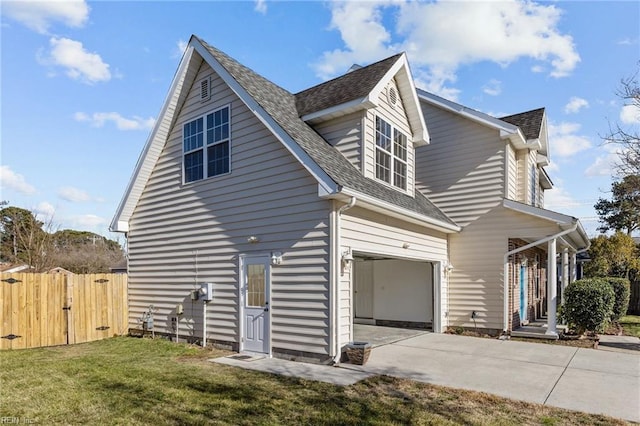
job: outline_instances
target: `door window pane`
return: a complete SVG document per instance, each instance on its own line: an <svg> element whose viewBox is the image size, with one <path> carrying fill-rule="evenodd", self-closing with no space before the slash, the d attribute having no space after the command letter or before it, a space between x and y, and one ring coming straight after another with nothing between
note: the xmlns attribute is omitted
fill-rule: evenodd
<svg viewBox="0 0 640 426"><path fill-rule="evenodd" d="M265 306L265 297L266 285L265 266L262 264L249 264L247 267L247 290L246 305L252 307L261 307Z"/></svg>

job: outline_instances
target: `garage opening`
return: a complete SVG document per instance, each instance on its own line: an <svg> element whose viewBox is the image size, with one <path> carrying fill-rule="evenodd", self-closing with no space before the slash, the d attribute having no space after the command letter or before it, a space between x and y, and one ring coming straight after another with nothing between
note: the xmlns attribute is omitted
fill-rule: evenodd
<svg viewBox="0 0 640 426"><path fill-rule="evenodd" d="M434 310L433 263L359 254L354 254L353 275L354 325L362 324L372 326L380 326L407 329L432 330ZM354 327L355 334L358 327Z"/></svg>

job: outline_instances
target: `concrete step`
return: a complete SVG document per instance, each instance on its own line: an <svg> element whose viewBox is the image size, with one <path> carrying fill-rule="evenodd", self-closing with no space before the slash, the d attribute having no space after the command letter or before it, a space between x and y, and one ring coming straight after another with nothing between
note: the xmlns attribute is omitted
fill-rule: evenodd
<svg viewBox="0 0 640 426"><path fill-rule="evenodd" d="M510 332L512 337L534 338L538 339L557 340L559 336L555 335L550 335L546 334L546 328L538 327L534 327L524 326Z"/></svg>

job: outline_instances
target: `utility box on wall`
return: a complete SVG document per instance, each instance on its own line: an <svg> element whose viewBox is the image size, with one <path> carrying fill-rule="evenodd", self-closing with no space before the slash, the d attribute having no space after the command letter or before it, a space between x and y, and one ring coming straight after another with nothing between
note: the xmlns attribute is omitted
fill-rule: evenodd
<svg viewBox="0 0 640 426"><path fill-rule="evenodd" d="M213 283L201 283L200 285L200 289L201 299L204 301L211 301L213 298Z"/></svg>

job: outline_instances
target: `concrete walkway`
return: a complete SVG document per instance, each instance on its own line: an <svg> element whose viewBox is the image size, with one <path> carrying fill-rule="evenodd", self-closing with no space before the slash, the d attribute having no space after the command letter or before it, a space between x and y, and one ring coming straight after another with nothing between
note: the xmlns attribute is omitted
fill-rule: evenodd
<svg viewBox="0 0 640 426"><path fill-rule="evenodd" d="M211 359L210 361L216 363L238 367L246 369L271 373L291 377L296 377L308 380L319 381L333 384L341 386L347 386L376 375L375 373L371 373L350 369L340 368L323 365L284 360L283 359L251 356L243 359L243 355L231 355L233 356Z"/></svg>
<svg viewBox="0 0 640 426"><path fill-rule="evenodd" d="M548 344L498 340L443 334L425 334L373 349L368 363L363 366L342 365L343 367L369 373L383 374L446 386L485 392L509 398L596 414L603 414L640 423L640 353L623 353Z"/></svg>
<svg viewBox="0 0 640 426"><path fill-rule="evenodd" d="M216 359L211 361L239 367L343 385L348 385L375 375L387 375L451 387L485 392L509 398L590 413L607 415L640 423L640 352L629 350L617 352L544 344L428 333L374 348L366 365L360 366L343 363L338 368L271 358L234 356Z"/></svg>

